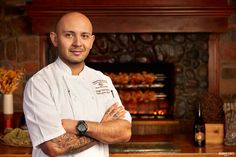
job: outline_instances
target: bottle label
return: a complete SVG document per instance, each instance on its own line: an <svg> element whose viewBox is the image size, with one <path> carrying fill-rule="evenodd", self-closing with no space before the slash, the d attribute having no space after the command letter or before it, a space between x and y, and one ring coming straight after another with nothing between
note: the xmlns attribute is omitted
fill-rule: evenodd
<svg viewBox="0 0 236 157"><path fill-rule="evenodd" d="M195 141L203 141L205 138L205 136L203 132L198 132L196 133L195 134Z"/></svg>

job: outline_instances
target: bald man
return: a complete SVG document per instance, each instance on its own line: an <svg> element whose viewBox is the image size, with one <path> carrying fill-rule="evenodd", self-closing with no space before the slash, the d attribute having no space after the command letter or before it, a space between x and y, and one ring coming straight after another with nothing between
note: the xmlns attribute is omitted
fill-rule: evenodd
<svg viewBox="0 0 236 157"><path fill-rule="evenodd" d="M25 87L23 107L27 125L33 145L32 157L60 156L73 157L109 157L108 144L123 142L127 142L130 138L131 134L131 117L128 111L124 109L118 94L110 78L105 75L101 72L86 66L84 61L88 55L96 37L92 33L93 29L90 20L83 14L76 12L72 12L66 14L59 19L55 28L55 32L50 32L50 37L53 44L58 50L58 57L56 61L42 69L29 79Z"/></svg>

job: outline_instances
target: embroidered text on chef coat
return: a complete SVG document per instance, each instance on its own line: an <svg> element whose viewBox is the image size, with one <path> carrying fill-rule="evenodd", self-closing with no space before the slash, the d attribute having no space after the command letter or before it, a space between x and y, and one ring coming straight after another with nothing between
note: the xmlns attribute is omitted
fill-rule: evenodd
<svg viewBox="0 0 236 157"><path fill-rule="evenodd" d="M109 94L110 92L110 90L108 86L108 82L105 80L97 80L93 82L94 87L95 85L96 94L100 95L101 94L106 94L104 93Z"/></svg>

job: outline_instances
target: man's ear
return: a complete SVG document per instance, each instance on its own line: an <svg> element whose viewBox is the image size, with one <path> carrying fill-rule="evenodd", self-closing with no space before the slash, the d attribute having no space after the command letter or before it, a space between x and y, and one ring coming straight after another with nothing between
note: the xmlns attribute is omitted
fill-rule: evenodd
<svg viewBox="0 0 236 157"><path fill-rule="evenodd" d="M95 39L95 35L90 36L92 37L90 45L90 48L91 50Z"/></svg>
<svg viewBox="0 0 236 157"><path fill-rule="evenodd" d="M50 32L50 37L52 44L53 42L54 47L57 47L58 45L57 34L54 32Z"/></svg>

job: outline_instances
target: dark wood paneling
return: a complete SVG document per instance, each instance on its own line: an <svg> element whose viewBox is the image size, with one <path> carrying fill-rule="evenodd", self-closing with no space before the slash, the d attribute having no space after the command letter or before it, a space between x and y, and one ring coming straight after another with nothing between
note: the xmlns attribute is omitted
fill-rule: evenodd
<svg viewBox="0 0 236 157"><path fill-rule="evenodd" d="M156 7L154 6L163 7L169 6L178 7L190 7L188 6L197 7L207 7L211 6L220 7L226 7L227 5L227 1L225 0L189 0L185 1L181 0L168 0L170 1L162 0L111 0L101 0L97 1L91 0L63 0L52 0L54 1L48 0L33 0L32 3L34 5L38 5L37 9L39 7L45 8L54 6L54 7L50 9L55 10L58 8L65 9L71 8L72 9L80 7L98 7L96 6L103 7L109 6L122 7L124 6L129 7L143 7L147 6Z"/></svg>
<svg viewBox="0 0 236 157"><path fill-rule="evenodd" d="M94 25L95 32L222 32L227 30L227 20L233 10L228 5L226 0L198 0L200 1L192 0L184 1L178 0L172 1L158 0L101 0L97 1L91 0L82 1L78 0L71 1L55 0L54 1L48 0L35 0L26 6L26 11L28 15L32 17L32 23L33 31L42 34L52 31L57 18L63 14L70 11L80 11L86 14L91 20Z"/></svg>
<svg viewBox="0 0 236 157"><path fill-rule="evenodd" d="M214 94L219 95L220 91L219 89L220 89L219 85L220 79L220 58L219 45L220 35L218 34L212 34L211 36L210 34L209 45L209 53L208 74L209 75L208 77L209 85L208 90L209 92Z"/></svg>

